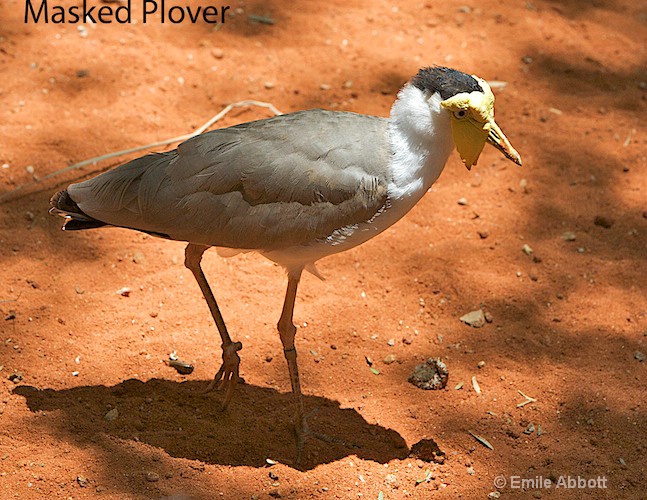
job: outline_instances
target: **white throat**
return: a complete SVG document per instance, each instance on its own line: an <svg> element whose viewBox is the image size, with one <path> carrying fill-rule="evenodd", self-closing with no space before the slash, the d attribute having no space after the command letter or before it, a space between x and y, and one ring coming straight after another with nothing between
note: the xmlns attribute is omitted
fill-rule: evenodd
<svg viewBox="0 0 647 500"><path fill-rule="evenodd" d="M391 167L392 177L389 193L392 201L401 200L407 212L422 197L440 175L454 146L449 114L441 105L441 97L437 92L428 100L422 91L409 83L402 88L391 110L389 128L389 133L393 156Z"/></svg>

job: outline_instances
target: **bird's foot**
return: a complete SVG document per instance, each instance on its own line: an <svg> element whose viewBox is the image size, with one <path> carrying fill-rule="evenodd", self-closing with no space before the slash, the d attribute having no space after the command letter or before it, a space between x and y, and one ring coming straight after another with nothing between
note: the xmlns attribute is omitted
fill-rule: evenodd
<svg viewBox="0 0 647 500"><path fill-rule="evenodd" d="M296 464L299 466L303 457L304 446L308 440L316 439L325 443L341 445L350 448L357 448L358 446L354 444L346 442L338 438L314 431L309 428L307 421L307 417L303 415L302 419L297 417L297 423L295 427L295 431L297 439L297 457Z"/></svg>
<svg viewBox="0 0 647 500"><path fill-rule="evenodd" d="M223 412L227 407L233 394L235 388L238 383L244 383L244 381L239 375L239 370L240 358L237 351L242 349L242 342L234 342L222 345L223 352L222 356L223 362L219 370L216 374L213 380L204 391L209 392L215 389L225 388L225 397L222 406Z"/></svg>

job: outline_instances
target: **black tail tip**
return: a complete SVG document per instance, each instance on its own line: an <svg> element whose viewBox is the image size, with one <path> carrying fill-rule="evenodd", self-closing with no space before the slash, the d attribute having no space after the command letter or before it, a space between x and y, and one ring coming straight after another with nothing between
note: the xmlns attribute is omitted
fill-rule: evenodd
<svg viewBox="0 0 647 500"><path fill-rule="evenodd" d="M50 204L51 208L50 213L56 212L60 212L72 214L83 214L83 212L68 194L67 190L62 190L53 195L50 200Z"/></svg>
<svg viewBox="0 0 647 500"><path fill-rule="evenodd" d="M50 213L56 215L60 215L66 218L62 230L76 230L89 229L101 227L107 224L95 219L84 212L70 196L67 190L62 190L53 195L50 201Z"/></svg>

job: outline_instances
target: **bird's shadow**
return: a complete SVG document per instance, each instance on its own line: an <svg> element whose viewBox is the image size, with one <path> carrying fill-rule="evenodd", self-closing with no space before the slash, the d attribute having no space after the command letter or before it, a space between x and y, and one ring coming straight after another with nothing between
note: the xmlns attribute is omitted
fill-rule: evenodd
<svg viewBox="0 0 647 500"><path fill-rule="evenodd" d="M305 406L310 413L309 424L311 429L343 441L347 445L326 443L313 439L307 441L302 459L296 466L296 441L292 425L294 413L291 394L281 393L273 389L244 384L240 385L228 409L221 411L222 394L215 392L204 394L207 382L189 381L180 383L168 380L152 379L146 382L131 379L111 387L101 385L77 387L63 390L41 389L29 386L17 386L13 392L24 397L30 410L40 415L39 421L52 433L66 440L78 443L96 442L101 435L113 436L120 440L141 442L162 449L172 457L196 460L211 464L240 465L259 467L267 465L266 459L270 458L302 470L306 470L352 455L382 463L408 456L409 450L404 440L396 431L368 423L355 409L342 409L337 401L315 396L305 396Z"/></svg>

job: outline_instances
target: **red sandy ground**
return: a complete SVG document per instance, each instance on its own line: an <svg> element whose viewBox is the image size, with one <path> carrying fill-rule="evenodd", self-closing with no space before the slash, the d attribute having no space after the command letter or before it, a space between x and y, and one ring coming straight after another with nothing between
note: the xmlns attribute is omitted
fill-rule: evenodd
<svg viewBox="0 0 647 500"><path fill-rule="evenodd" d="M5 498L270 498L406 498L488 498L495 476L608 478L606 490L501 489L502 498L645 498L647 363L635 359L635 351L647 352L645 147L646 5L628 0L558 1L404 2L365 1L231 2L233 15L219 31L206 24L88 25L85 39L74 25L23 25L23 0L4 0L0 6L0 165L2 193L32 181L27 165L38 178L79 160L189 132L231 102L252 98L271 102L285 112L320 106L386 116L397 90L420 66L441 63L509 84L497 93L497 119L525 160L519 169L487 147L478 166L468 173L454 154L434 189L400 223L366 245L320 262L324 283L307 274L302 281L296 311L302 380L312 427L360 445L356 448L312 442L301 470L296 468L289 381L276 328L286 282L281 269L253 254L224 260L209 251L204 264L234 338L243 341L241 385L227 413L219 410L222 393L200 394L220 363L220 342L196 283L183 265L183 245L117 229L61 234L60 220L47 215L49 197L58 188L109 163L62 176L0 206L2 271L0 295L0 497ZM444 391L421 391L406 381L414 366L430 356L441 356L450 368L450 382ZM445 453L442 464L409 457L409 448L422 440ZM478 330L461 323L458 317L479 307L492 313L493 322ZM173 351L197 367L191 376L181 376L162 362ZM269 116L254 107L229 113L222 126ZM275 25L249 22L250 13L273 18ZM610 219L610 229L594 224L595 215ZM494 450L482 446L468 431L488 439ZM522 408L520 390L537 400ZM364 356L371 357L380 375L371 372ZM115 421L103 418L113 407L119 411ZM128 298L115 293L124 286L133 289ZM576 233L575 242L562 239L565 231ZM391 353L398 359L393 365L382 362ZM138 2L133 2L135 19L142 15ZM521 250L525 243L535 251L530 257ZM471 387L475 375L483 394ZM8 379L22 371L22 382ZM269 469L266 457L280 462Z"/></svg>

